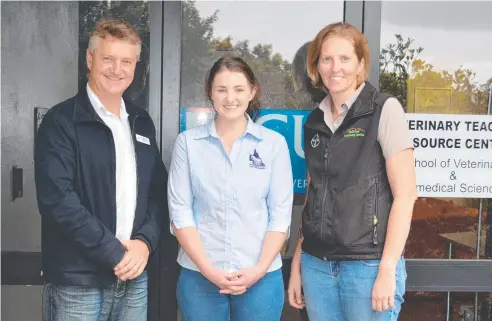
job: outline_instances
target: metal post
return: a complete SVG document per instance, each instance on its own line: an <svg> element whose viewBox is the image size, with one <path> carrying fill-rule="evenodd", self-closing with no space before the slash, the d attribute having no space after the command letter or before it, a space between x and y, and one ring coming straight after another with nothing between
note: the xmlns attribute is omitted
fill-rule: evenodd
<svg viewBox="0 0 492 321"><path fill-rule="evenodd" d="M488 101L488 105L487 114L490 115L492 110L492 84L491 82L489 89Z"/></svg>
<svg viewBox="0 0 492 321"><path fill-rule="evenodd" d="M476 256L477 259L480 259L481 245L481 236L482 222L483 202L483 198L480 198L479 207L478 219L477 236Z"/></svg>
<svg viewBox="0 0 492 321"><path fill-rule="evenodd" d="M446 312L446 321L450 321L451 319L451 292L448 291L447 293ZM451 242L449 243L448 252L448 258L451 259L452 259L453 250L453 246Z"/></svg>
<svg viewBox="0 0 492 321"><path fill-rule="evenodd" d="M482 222L483 202L483 198L480 198L478 218L477 234L476 259L480 259L481 243L481 236ZM478 307L479 303L478 298L478 292L475 293L474 312L474 321L478 321Z"/></svg>
<svg viewBox="0 0 492 321"><path fill-rule="evenodd" d="M478 297L478 292L475 292L475 302L474 306L475 304L474 315L474 321L478 321L478 304L479 306Z"/></svg>

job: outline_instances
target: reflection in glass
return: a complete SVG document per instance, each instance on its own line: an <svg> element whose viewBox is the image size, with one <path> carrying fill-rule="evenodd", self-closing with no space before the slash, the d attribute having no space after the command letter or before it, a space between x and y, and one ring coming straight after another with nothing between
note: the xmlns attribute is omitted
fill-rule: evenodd
<svg viewBox="0 0 492 321"><path fill-rule="evenodd" d="M409 19L409 12L433 12L443 4L433 3L384 2L382 6L382 23L380 63L380 86L381 90L395 95L402 103L407 112L424 113L481 114L487 113L488 88L492 82L492 67L489 60L492 55L492 44L472 43L470 39L476 40L485 34L492 38L492 25L489 18L480 14L462 18L462 7L475 12L492 9L491 3L474 3L472 9L468 3L453 3L443 18L439 12L432 21L426 21L419 18ZM474 258L476 247L476 234L478 223L478 199L450 199L422 198L417 201L413 216L413 224L406 252L407 257L416 258L447 258L447 243L452 242L457 243L455 256L461 258ZM486 224L486 201L482 218ZM402 11L406 17L398 22L395 16L402 16ZM474 20L473 27L466 25L469 21ZM463 24L464 35L458 28ZM477 47L481 47L481 54L476 53ZM445 29L452 23L452 30ZM436 21L442 21L443 25L437 25ZM435 38L442 39L437 45ZM475 20L483 16L484 21ZM444 51L448 54L440 56Z"/></svg>
<svg viewBox="0 0 492 321"><path fill-rule="evenodd" d="M492 42L485 39L492 39L492 21L487 13L492 11L492 2L382 2L380 70L380 89L396 96L408 113L471 114L487 114L488 87L492 84ZM472 259L477 258L477 238L480 233L480 259L491 258L492 233L489 228L491 207L484 201L480 216L478 199L419 198L415 205L410 233L405 252L407 258L443 259L447 258ZM447 293L408 292L400 320L445 320ZM464 318L470 311L474 313L474 293L452 293L450 310L451 320L469 320ZM485 296L481 294L478 303L485 308ZM477 233L479 225L482 231Z"/></svg>
<svg viewBox="0 0 492 321"><path fill-rule="evenodd" d="M453 2L443 11L443 3L435 2L382 2L382 13L380 67L380 88L384 91L394 94L402 103L408 112L435 113L486 114L488 89L492 81L492 42L485 40L492 38L492 23L487 13L492 9L492 4L484 2ZM422 14L430 16L428 20L422 18Z"/></svg>
<svg viewBox="0 0 492 321"><path fill-rule="evenodd" d="M405 299L399 319L401 321L409 321L446 320L446 293L440 292L419 292L415 294L406 294ZM474 295L469 293L454 293L451 299L450 316L450 321L468 321L475 320L475 316ZM492 293L478 293L479 303L477 310L478 320L492 320Z"/></svg>
<svg viewBox="0 0 492 321"><path fill-rule="evenodd" d="M211 118L210 111L203 109L212 107L205 97L204 88L206 73L217 59L225 55L236 55L241 57L250 65L259 81L262 89L261 104L262 109L310 110L316 107L318 102L326 95L321 91L314 90L307 76L305 63L307 52L307 45L321 28L330 23L343 20L343 1L302 1L296 2L280 1L182 1L182 34L180 110L180 131L201 124ZM293 117L292 124L280 127L288 131L286 139L291 149L293 164L304 157L297 154L295 142L298 137L301 142L302 130L295 129ZM285 303L282 320L300 320L300 312ZM281 255L292 255L296 240L293 232ZM292 222L291 231L297 231L301 212L295 205Z"/></svg>
<svg viewBox="0 0 492 321"><path fill-rule="evenodd" d="M260 82L262 89L262 108L293 109L313 109L325 94L312 88L305 71L305 60L308 43L323 26L328 23L343 20L343 1L321 2L281 2L282 12L278 11L279 2L235 2L233 6L226 2L198 2L188 1L183 3L182 35L181 92L181 106L185 108L202 107L211 107L205 100L203 85L206 72L219 57L228 54L241 56L252 68ZM306 20L304 14L312 17Z"/></svg>

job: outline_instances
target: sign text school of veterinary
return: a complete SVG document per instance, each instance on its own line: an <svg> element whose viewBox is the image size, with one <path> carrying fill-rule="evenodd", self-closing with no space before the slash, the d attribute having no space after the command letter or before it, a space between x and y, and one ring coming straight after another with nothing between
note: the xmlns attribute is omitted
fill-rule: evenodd
<svg viewBox="0 0 492 321"><path fill-rule="evenodd" d="M492 116L483 115L431 114L406 114L409 128L415 149L415 164L417 179L417 191L419 196L425 197L492 198Z"/></svg>

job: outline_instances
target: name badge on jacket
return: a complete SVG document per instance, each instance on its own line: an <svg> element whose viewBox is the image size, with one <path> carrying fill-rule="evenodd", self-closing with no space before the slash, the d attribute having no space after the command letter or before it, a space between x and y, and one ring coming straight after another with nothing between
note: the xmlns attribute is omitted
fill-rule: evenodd
<svg viewBox="0 0 492 321"><path fill-rule="evenodd" d="M150 145L150 140L146 137L142 136L138 134L136 134L136 139L137 141L145 144Z"/></svg>

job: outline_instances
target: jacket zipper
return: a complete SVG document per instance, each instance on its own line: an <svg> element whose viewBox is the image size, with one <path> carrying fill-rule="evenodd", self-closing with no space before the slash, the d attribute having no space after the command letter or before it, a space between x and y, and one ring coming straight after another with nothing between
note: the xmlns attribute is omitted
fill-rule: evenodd
<svg viewBox="0 0 492 321"><path fill-rule="evenodd" d="M134 146L133 145L135 156L134 154L135 160L135 164L137 176L136 174L136 179L137 187L136 185L137 191L138 194L138 182L139 178L138 171L138 166L136 146L137 140L136 142L135 125L136 121L139 116L137 114L134 119L133 119L131 131L132 139Z"/></svg>
<svg viewBox="0 0 492 321"><path fill-rule="evenodd" d="M378 245L379 242L378 241L377 226L379 222L378 221L378 184L376 181L375 186L375 208L375 212L373 216L373 243L374 245Z"/></svg>
<svg viewBox="0 0 492 321"><path fill-rule="evenodd" d="M114 179L114 201L115 199L114 205L115 205L113 213L113 224L114 222L113 230L112 232L116 234L116 222L117 218L116 207L116 170L115 166L112 166L112 176ZM114 139L111 129L101 120L101 119L97 118L95 120L103 125L110 133L111 144L113 152L113 156L116 163L116 155Z"/></svg>
<svg viewBox="0 0 492 321"><path fill-rule="evenodd" d="M139 116L137 114L134 119L133 119L131 131L131 137L133 144L134 156L135 166L136 184L135 189L136 187L135 204L135 208L136 210L138 197L139 189L138 190L139 183L138 167L137 150L137 144L135 130L135 125L136 121ZM131 237L133 237L134 232L132 227Z"/></svg>

